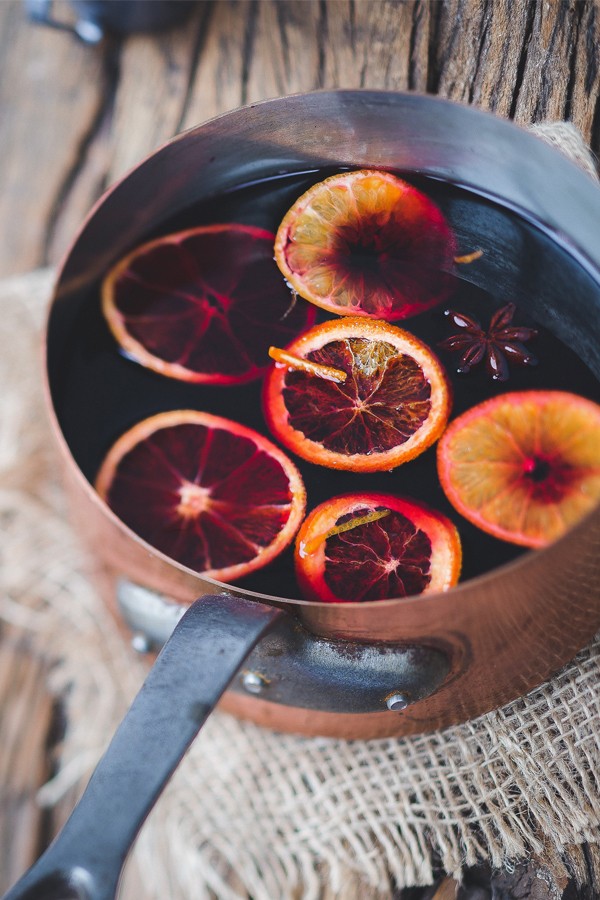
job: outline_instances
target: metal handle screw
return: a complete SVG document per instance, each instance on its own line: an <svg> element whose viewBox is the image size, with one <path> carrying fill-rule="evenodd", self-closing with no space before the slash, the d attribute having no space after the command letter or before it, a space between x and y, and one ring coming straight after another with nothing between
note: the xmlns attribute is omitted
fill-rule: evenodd
<svg viewBox="0 0 600 900"><path fill-rule="evenodd" d="M132 636L131 641L131 645L134 651L140 654L145 654L151 651L151 642L146 634L139 632Z"/></svg>
<svg viewBox="0 0 600 900"><path fill-rule="evenodd" d="M243 672L242 681L243 686L248 693L256 694L261 694L267 683L263 676L255 672L249 671L244 673Z"/></svg>
<svg viewBox="0 0 600 900"><path fill-rule="evenodd" d="M402 711L410 705L410 699L405 693L397 692L387 697L386 702L387 708L392 711Z"/></svg>

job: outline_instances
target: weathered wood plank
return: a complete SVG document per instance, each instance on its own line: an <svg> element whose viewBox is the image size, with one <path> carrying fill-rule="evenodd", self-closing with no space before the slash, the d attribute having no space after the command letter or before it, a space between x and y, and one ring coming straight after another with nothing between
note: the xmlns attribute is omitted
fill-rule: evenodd
<svg viewBox="0 0 600 900"><path fill-rule="evenodd" d="M446 0L437 7L437 18L432 34L432 49L429 88L435 92L456 101L473 103L524 124L549 119L571 119L586 138L598 150L600 105L600 3L596 0L530 0L516 3L511 0Z"/></svg>
<svg viewBox="0 0 600 900"><path fill-rule="evenodd" d="M207 9L199 6L193 17L181 28L172 29L149 40L146 35L135 35L123 43L119 58L119 75L115 98L114 112L111 124L111 157L106 178L110 184L155 149L181 130L189 86L194 80L194 68L201 45Z"/></svg>
<svg viewBox="0 0 600 900"><path fill-rule="evenodd" d="M0 241L0 270L2 274L30 269L44 262L48 237L80 162L100 118L104 104L102 66L99 56L78 44L66 33L27 24L22 3L2 2L0 6L0 221L2 237ZM80 200L88 208L97 192L91 185L87 195ZM64 0L56 2L57 16L67 9Z"/></svg>
<svg viewBox="0 0 600 900"><path fill-rule="evenodd" d="M572 76L569 87L570 91L565 110L566 117L572 120L582 133L586 141L590 143L595 153L600 153L600 0L578 5L579 19L576 44L572 57Z"/></svg>
<svg viewBox="0 0 600 900"><path fill-rule="evenodd" d="M248 50L248 71L246 89L247 102L253 102L269 97L290 93L314 90L322 85L321 69L324 16L322 5L314 2L296 2L280 3L270 0L254 5L255 18L253 38Z"/></svg>
<svg viewBox="0 0 600 900"><path fill-rule="evenodd" d="M581 11L586 5L575 2L560 2L548 3L538 2L533 4L534 12L529 43L525 50L523 78L514 109L515 120L522 122L539 121L546 118L555 119L563 118L568 112L568 99L571 94L571 84L574 77L573 65Z"/></svg>
<svg viewBox="0 0 600 900"><path fill-rule="evenodd" d="M470 0L449 0L440 7L432 36L430 89L450 99L462 102L471 102L504 116L510 115L514 95L520 76L521 59L528 36L528 24L533 4L512 2L508 0L474 2Z"/></svg>
<svg viewBox="0 0 600 900"><path fill-rule="evenodd" d="M32 863L38 854L43 835L43 813L35 802L36 792L49 774L49 765L46 753L47 741L52 722L53 700L45 687L50 665L48 661L31 652L31 647L26 638L15 638L5 635L0 643L0 769L0 893L4 893L22 871Z"/></svg>
<svg viewBox="0 0 600 900"><path fill-rule="evenodd" d="M256 4L250 0L222 0L215 4L206 28L204 45L190 90L183 126L191 127L226 110L244 104L247 98L248 58L253 46L257 14Z"/></svg>
<svg viewBox="0 0 600 900"><path fill-rule="evenodd" d="M425 91L427 87L428 65L428 49L434 4L424 1L398 3L389 0L379 3L349 1L332 3L326 5L325 27L323 34L323 87L363 88Z"/></svg>
<svg viewBox="0 0 600 900"><path fill-rule="evenodd" d="M48 262L53 262L60 258L79 227L91 203L111 184L137 163L180 130L189 87L193 79L207 7L201 3L186 25L149 38L145 35L134 35L126 41L112 39L94 51L101 61L104 83L104 105L103 114L72 176L69 193L65 198L53 227L47 249Z"/></svg>

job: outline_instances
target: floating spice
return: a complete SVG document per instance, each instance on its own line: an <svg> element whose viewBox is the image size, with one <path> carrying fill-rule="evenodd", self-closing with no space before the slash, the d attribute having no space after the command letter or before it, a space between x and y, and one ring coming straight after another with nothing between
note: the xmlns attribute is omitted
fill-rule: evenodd
<svg viewBox="0 0 600 900"><path fill-rule="evenodd" d="M485 360L486 372L496 381L506 381L509 376L509 360L524 366L536 366L538 360L523 344L539 335L537 330L529 327L513 325L512 322L516 309L515 303L508 303L493 314L487 332L477 320L463 313L448 309L444 313L460 331L439 343L440 348L461 353L457 372L465 374Z"/></svg>

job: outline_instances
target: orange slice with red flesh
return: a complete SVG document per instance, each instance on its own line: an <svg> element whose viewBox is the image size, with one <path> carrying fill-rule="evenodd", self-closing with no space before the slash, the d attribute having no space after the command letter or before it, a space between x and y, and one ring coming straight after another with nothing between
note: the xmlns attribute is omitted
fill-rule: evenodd
<svg viewBox="0 0 600 900"><path fill-rule="evenodd" d="M230 223L200 227L164 236L136 248L109 272L102 285L102 308L111 331L127 356L146 367L166 376L184 381L225 385L243 383L263 375L268 347L275 343L285 343L314 322L315 310L303 302L295 303L273 260L273 233L253 226Z"/></svg>
<svg viewBox="0 0 600 900"><path fill-rule="evenodd" d="M480 528L500 539L531 548L540 548L554 541L592 509L600 500L600 406L592 401L566 392L536 390L504 394L473 407L451 423L438 445L438 469L440 481L449 500L461 515Z"/></svg>
<svg viewBox="0 0 600 900"><path fill-rule="evenodd" d="M445 516L412 499L377 493L358 493L339 496L323 503L311 512L302 525L296 540L295 560L298 583L305 599L329 602L361 602L401 597L446 590L457 583L460 573L462 553L457 529Z"/></svg>
<svg viewBox="0 0 600 900"><path fill-rule="evenodd" d="M263 402L266 421L272 433L290 450L310 462L328 467L362 472L388 470L416 457L436 441L446 426L451 404L449 384L441 363L425 344L407 332L387 323L363 318L345 317L328 321L307 331L286 348L288 363L280 362L272 368L265 379ZM343 380L323 374L328 369L346 376ZM299 363L295 368L289 357L298 357ZM308 363L323 371L311 373Z"/></svg>
<svg viewBox="0 0 600 900"><path fill-rule="evenodd" d="M96 480L96 489L121 521L146 542L186 567L221 581L230 582L266 565L291 542L303 518L305 506L305 490L298 470L279 448L251 429L229 420L206 413L190 410L179 410L155 415L135 425L116 442L102 464Z"/></svg>
<svg viewBox="0 0 600 900"><path fill-rule="evenodd" d="M313 186L296 201L280 223L275 242L275 259L285 278L302 297L320 307L340 315L363 315L393 321L421 313L446 299L451 291L456 248L454 236L441 211L426 195L391 173L377 170L359 170L334 175Z"/></svg>

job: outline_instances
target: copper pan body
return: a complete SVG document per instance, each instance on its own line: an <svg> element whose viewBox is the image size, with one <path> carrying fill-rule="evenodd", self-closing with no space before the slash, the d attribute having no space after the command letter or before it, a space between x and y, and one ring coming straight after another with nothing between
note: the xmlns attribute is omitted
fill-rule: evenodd
<svg viewBox="0 0 600 900"><path fill-rule="evenodd" d="M600 189L571 163L530 134L488 114L430 97L382 92L337 91L282 98L232 112L175 138L113 187L90 214L60 270L49 316L47 398L56 438L63 459L74 521L92 553L106 600L113 605L115 581L123 577L186 605L202 594L234 593L285 608L316 636L338 640L422 644L442 649L450 656L450 673L439 691L397 715L386 711L361 714L307 710L297 706L282 706L248 695L229 693L222 704L235 714L280 730L362 739L427 731L471 719L528 692L563 666L600 629L600 507L548 549L530 553L488 574L465 582L447 593L361 604L323 604L254 593L207 579L170 560L137 538L98 498L67 441L59 413L62 336L74 299L96 282L113 262L143 239L150 225L166 220L192 202L243 183L278 173L337 165L382 167L416 172L462 185L516 213L558 242L581 267L583 285L576 308L555 309L548 319L597 374L600 370Z"/></svg>

